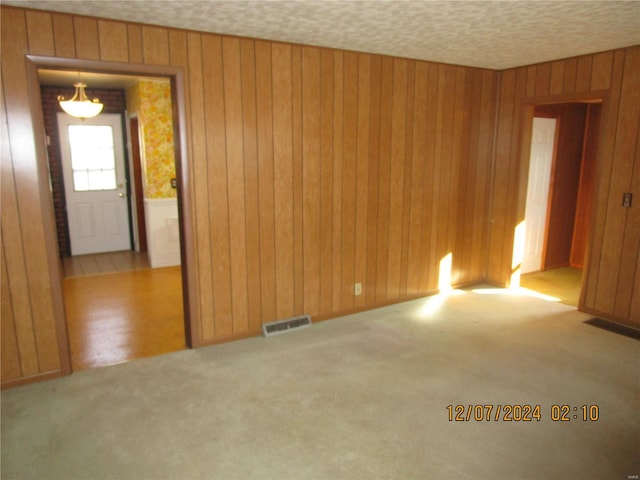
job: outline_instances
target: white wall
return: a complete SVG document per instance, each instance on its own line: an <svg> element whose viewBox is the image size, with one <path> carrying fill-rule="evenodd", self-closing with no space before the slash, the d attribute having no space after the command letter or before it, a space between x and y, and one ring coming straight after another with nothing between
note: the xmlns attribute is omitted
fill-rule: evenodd
<svg viewBox="0 0 640 480"><path fill-rule="evenodd" d="M180 249L179 226L177 199L173 198L168 198L164 199L145 199L144 202L146 222L147 244L148 255L151 268L180 265Z"/></svg>

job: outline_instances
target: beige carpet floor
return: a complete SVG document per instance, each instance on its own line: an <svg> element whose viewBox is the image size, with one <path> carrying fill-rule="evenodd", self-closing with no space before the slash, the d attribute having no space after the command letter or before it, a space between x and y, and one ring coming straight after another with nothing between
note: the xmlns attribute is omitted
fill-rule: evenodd
<svg viewBox="0 0 640 480"><path fill-rule="evenodd" d="M589 317L568 306L517 293L486 287L426 298L321 323L302 330L267 338L258 337L196 350L186 350L109 367L82 371L63 378L2 391L2 479L417 479L581 479L629 479L640 474L640 342L584 323ZM540 406L540 420L512 421L495 411L508 405ZM462 405L463 415L472 407L470 421L449 421L449 406ZM476 405L495 414L475 422ZM582 421L582 405L598 419ZM559 421L567 404L567 421Z"/></svg>

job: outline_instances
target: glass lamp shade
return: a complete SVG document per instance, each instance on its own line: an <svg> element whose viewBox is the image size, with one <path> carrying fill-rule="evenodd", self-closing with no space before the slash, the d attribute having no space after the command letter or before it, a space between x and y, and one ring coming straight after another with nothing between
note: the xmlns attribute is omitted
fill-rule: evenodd
<svg viewBox="0 0 640 480"><path fill-rule="evenodd" d="M92 100L89 100L86 95L84 89L86 85L82 83L75 83L76 90L75 94L71 100L65 100L63 96L58 96L58 100L62 109L68 114L77 118L91 118L96 116L103 110L103 104L96 98Z"/></svg>

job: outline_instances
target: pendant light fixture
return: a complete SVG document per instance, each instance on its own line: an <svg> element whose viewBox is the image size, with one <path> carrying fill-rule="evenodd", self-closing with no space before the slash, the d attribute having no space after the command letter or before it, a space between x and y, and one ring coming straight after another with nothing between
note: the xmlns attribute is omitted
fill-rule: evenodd
<svg viewBox="0 0 640 480"><path fill-rule="evenodd" d="M58 96L58 100L63 110L68 114L74 117L83 119L97 116L103 110L103 104L96 98L89 100L85 92L86 84L79 82L73 85L76 88L74 97L69 100L65 100L63 95Z"/></svg>

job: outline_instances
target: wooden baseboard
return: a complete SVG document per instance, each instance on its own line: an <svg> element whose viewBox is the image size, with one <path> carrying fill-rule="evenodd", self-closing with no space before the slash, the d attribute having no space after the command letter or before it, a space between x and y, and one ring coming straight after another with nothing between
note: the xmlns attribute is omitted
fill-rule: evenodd
<svg viewBox="0 0 640 480"><path fill-rule="evenodd" d="M61 377L66 375L60 370L55 371L47 372L26 377L4 381L4 379L0 385L0 387L2 390L16 387L28 384Z"/></svg>

